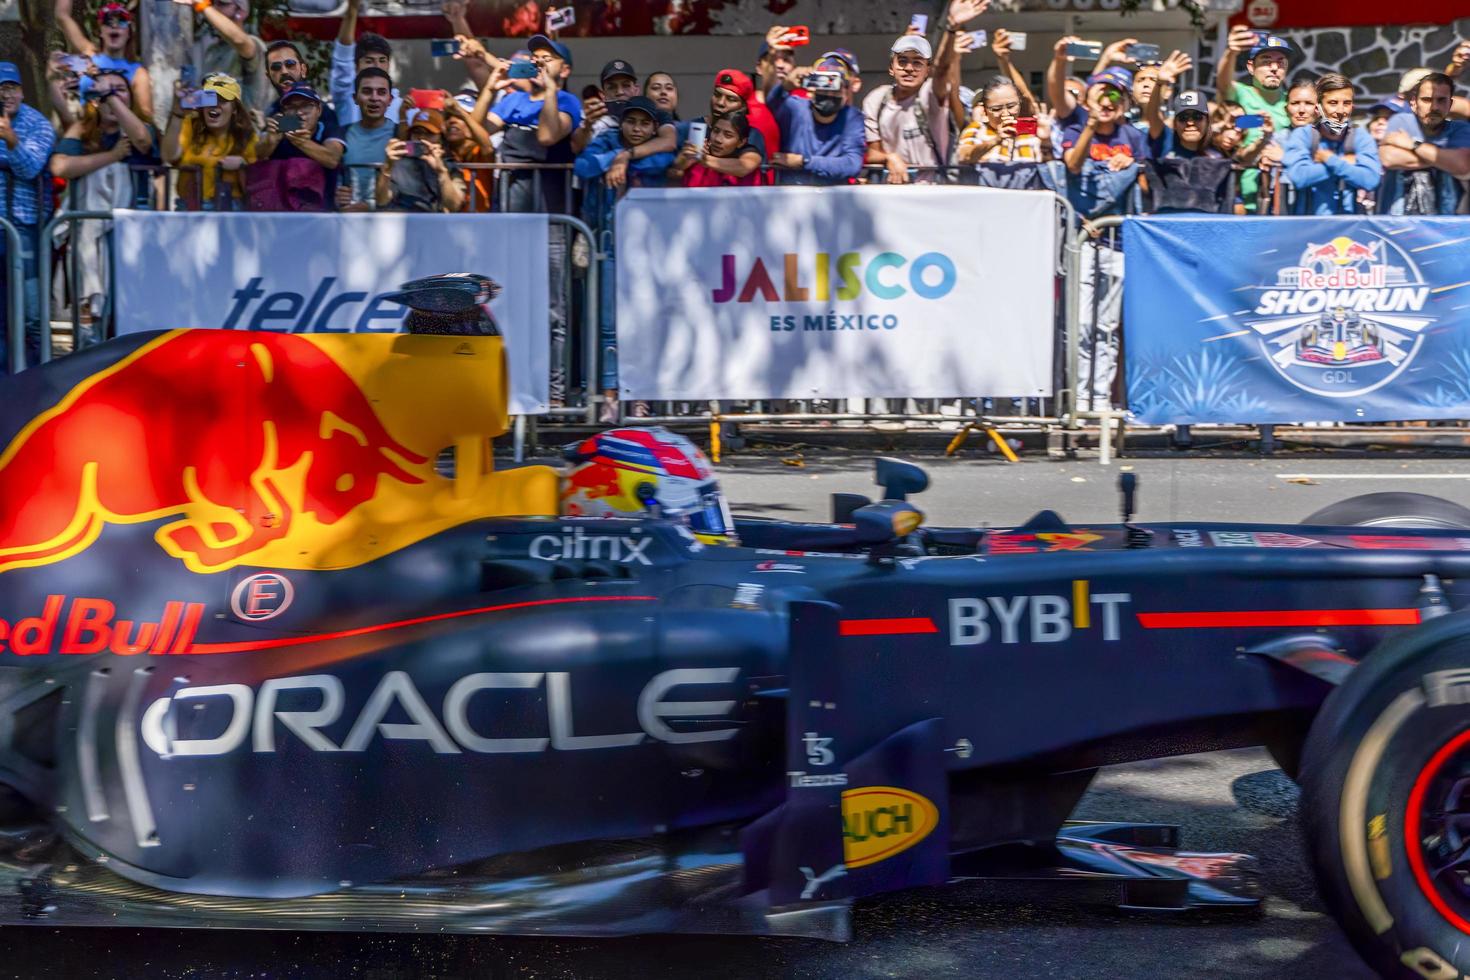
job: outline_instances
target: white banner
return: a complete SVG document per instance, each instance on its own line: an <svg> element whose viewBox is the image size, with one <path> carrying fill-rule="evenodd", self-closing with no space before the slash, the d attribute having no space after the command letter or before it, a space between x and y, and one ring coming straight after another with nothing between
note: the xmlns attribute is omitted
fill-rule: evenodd
<svg viewBox="0 0 1470 980"><path fill-rule="evenodd" d="M1056 221L1052 194L967 187L794 187L634 190L619 204L617 214L617 326L620 384L624 397L678 400L788 398L1033 396L1051 394Z"/></svg>
<svg viewBox="0 0 1470 980"><path fill-rule="evenodd" d="M113 248L119 333L184 327L314 332L398 332L408 308L380 299L409 279L449 272L472 272L488 276L504 288L491 307L506 341L513 415L545 412L549 394L549 324L548 221L544 215L487 215L222 213L116 211Z"/></svg>

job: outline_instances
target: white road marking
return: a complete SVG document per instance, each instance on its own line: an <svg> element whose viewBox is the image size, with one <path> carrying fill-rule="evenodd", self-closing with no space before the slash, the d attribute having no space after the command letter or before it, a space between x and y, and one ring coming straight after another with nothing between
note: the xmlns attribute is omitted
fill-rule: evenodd
<svg viewBox="0 0 1470 980"><path fill-rule="evenodd" d="M1345 474L1323 473L1281 473L1275 475L1277 479L1288 480L1302 479L1325 480L1432 480L1437 479L1460 480L1470 480L1470 473L1460 474Z"/></svg>

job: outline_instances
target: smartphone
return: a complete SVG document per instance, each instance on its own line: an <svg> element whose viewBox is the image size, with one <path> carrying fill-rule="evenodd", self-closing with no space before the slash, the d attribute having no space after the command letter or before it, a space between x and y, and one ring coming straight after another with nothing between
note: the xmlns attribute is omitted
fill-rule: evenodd
<svg viewBox="0 0 1470 980"><path fill-rule="evenodd" d="M183 65L180 70L180 82L186 88L190 89L197 88L200 78L199 69L194 65Z"/></svg>
<svg viewBox="0 0 1470 980"><path fill-rule="evenodd" d="M531 79L537 77L539 73L539 68L534 62L526 61L513 61L508 71L507 77L511 79Z"/></svg>
<svg viewBox="0 0 1470 980"><path fill-rule="evenodd" d="M603 100L603 94L600 88L594 84L587 84L581 92L581 99L584 103L592 99Z"/></svg>
<svg viewBox="0 0 1470 980"><path fill-rule="evenodd" d="M88 57L77 55L66 55L62 57L61 62L68 70L77 75L85 74L90 70L92 63Z"/></svg>
<svg viewBox="0 0 1470 980"><path fill-rule="evenodd" d="M1023 32L1010 32L1010 36L1012 50L1017 51L1021 51L1026 50L1027 44L1027 34Z"/></svg>
<svg viewBox="0 0 1470 980"><path fill-rule="evenodd" d="M1260 114L1244 114L1233 119L1233 124L1237 129L1244 130L1259 128L1264 125L1264 116Z"/></svg>
<svg viewBox="0 0 1470 980"><path fill-rule="evenodd" d="M708 130L708 124L703 121L695 121L690 124L687 143L698 147L703 148L706 142Z"/></svg>
<svg viewBox="0 0 1470 980"><path fill-rule="evenodd" d="M551 31L563 31L575 25L576 21L575 9L571 6L565 6L549 11L546 16L546 30Z"/></svg>
<svg viewBox="0 0 1470 980"><path fill-rule="evenodd" d="M927 33L929 19L927 14L915 13L911 17L909 28L916 29L920 34Z"/></svg>
<svg viewBox="0 0 1470 980"><path fill-rule="evenodd" d="M416 140L406 141L404 155L405 158L418 158L425 155L424 151L423 142Z"/></svg>
<svg viewBox="0 0 1470 980"><path fill-rule="evenodd" d="M431 40L431 56L436 58L445 57L451 57L459 53L460 49L460 42L455 39L442 40L442 39Z"/></svg>
<svg viewBox="0 0 1470 980"><path fill-rule="evenodd" d="M1159 61L1161 53L1160 46L1153 44L1139 43L1126 47L1125 52L1128 57L1138 64L1145 64Z"/></svg>
<svg viewBox="0 0 1470 980"><path fill-rule="evenodd" d="M1102 44L1098 42L1079 41L1067 43L1066 54L1071 59L1089 59L1094 60L1101 56Z"/></svg>
<svg viewBox="0 0 1470 980"><path fill-rule="evenodd" d="M809 92L840 92L844 86L844 77L841 72L831 71L814 71L807 75L804 86Z"/></svg>
<svg viewBox="0 0 1470 980"><path fill-rule="evenodd" d="M444 104L444 95L443 90L411 89L408 94L410 99L416 108L426 110L435 110L442 111Z"/></svg>
<svg viewBox="0 0 1470 980"><path fill-rule="evenodd" d="M621 115L628 103L627 100L612 100L604 102L607 114L615 120L621 121Z"/></svg>
<svg viewBox="0 0 1470 980"><path fill-rule="evenodd" d="M988 35L986 30L976 30L969 33L974 45L977 49L985 46L988 42Z"/></svg>
<svg viewBox="0 0 1470 980"><path fill-rule="evenodd" d="M293 113L284 113L276 117L279 131L283 135L303 128L303 121L299 114Z"/></svg>
<svg viewBox="0 0 1470 980"><path fill-rule="evenodd" d="M211 90L199 90L185 93L181 98L180 104L183 109L195 109L218 106L219 100L218 93Z"/></svg>
<svg viewBox="0 0 1470 980"><path fill-rule="evenodd" d="M1035 136L1038 131L1038 123L1036 117L1020 117L1015 120L1016 136Z"/></svg>
<svg viewBox="0 0 1470 980"><path fill-rule="evenodd" d="M798 47L810 44L810 32L807 26L793 26L785 29L786 33L781 36L777 43L779 46L790 47Z"/></svg>

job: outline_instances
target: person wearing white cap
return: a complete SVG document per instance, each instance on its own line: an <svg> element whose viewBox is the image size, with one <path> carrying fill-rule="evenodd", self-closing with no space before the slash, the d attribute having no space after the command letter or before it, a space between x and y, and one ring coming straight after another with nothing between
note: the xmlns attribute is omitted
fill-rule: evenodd
<svg viewBox="0 0 1470 980"><path fill-rule="evenodd" d="M938 182L942 177L936 169L948 164L950 136L949 101L952 90L958 85L958 59L953 39L962 26L988 9L990 0L955 0L948 6L946 29L936 54L927 38L916 32L899 37L890 48L889 72L894 82L871 91L863 101L868 163L886 166L888 183L909 183L911 167L924 168L912 179L927 183Z"/></svg>

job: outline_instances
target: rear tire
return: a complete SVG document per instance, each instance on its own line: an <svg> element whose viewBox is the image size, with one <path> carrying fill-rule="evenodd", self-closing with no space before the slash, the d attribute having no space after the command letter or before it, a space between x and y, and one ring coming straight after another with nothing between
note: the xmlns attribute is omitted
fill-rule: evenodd
<svg viewBox="0 0 1470 980"><path fill-rule="evenodd" d="M1438 619L1379 647L1327 698L1304 747L1301 779L1304 838L1323 898L1360 953L1375 970L1388 977L1458 978L1470 970L1470 792L1470 632L1470 614L1458 613Z"/></svg>
<svg viewBox="0 0 1470 980"><path fill-rule="evenodd" d="M1303 520L1301 524L1325 526L1367 526L1470 530L1470 509L1456 503L1426 494L1394 492L1359 495L1324 507Z"/></svg>

